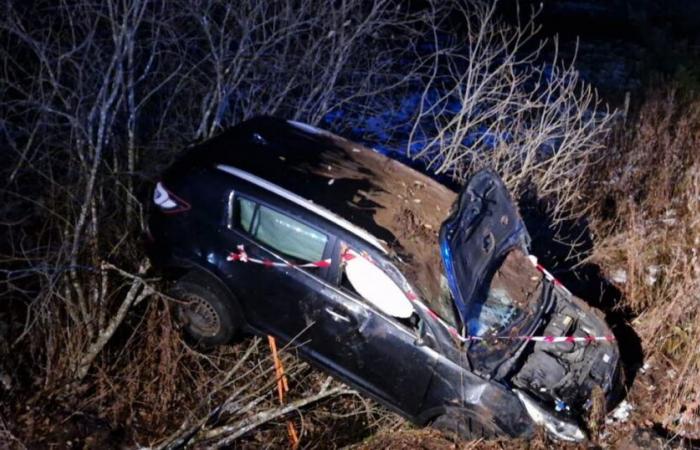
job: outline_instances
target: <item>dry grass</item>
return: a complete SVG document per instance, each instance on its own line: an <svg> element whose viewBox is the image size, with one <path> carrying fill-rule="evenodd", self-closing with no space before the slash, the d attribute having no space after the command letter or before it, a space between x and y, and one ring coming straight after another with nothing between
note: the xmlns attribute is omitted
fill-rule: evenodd
<svg viewBox="0 0 700 450"><path fill-rule="evenodd" d="M159 448L187 436L192 448L209 448L227 435L221 431L227 426L238 429L245 420L278 409L274 364L267 345L260 338L248 338L236 344L207 351L193 347L182 339L169 310L172 306L167 298L157 298L125 324L116 344L107 349L83 384L81 392L71 397L53 395L41 389L21 407L15 404L7 416L13 418L11 425L21 440L40 447L62 446L71 440L74 446L93 448L120 448L124 446L143 445ZM236 442L244 448L256 448L263 444L279 448L287 445L286 424L288 418L293 421L303 442L352 442L395 419L374 404L352 393L344 396L329 396L314 404L313 408L300 408L295 413L269 421ZM329 386L327 378L298 359L294 345L280 349L290 387L287 403L303 400L313 393L332 388L341 393L346 389L334 383ZM14 437L7 429L7 438Z"/></svg>
<svg viewBox="0 0 700 450"><path fill-rule="evenodd" d="M640 402L639 414L644 420L660 424L673 433L694 438L700 437L700 296L700 143L700 99L681 99L672 89L653 92L641 108L636 126L621 130L611 147L602 156L592 178L592 196L599 209L595 224L597 238L591 260L601 265L608 274L626 274L626 281L617 283L624 295L620 308L626 308L636 316L633 325L641 339L653 381L645 380L647 392L633 389L632 396Z"/></svg>

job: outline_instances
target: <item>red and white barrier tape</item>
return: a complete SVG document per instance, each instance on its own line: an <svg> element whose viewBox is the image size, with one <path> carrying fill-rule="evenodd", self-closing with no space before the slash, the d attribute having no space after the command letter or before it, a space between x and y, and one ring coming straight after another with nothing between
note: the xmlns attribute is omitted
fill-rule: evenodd
<svg viewBox="0 0 700 450"><path fill-rule="evenodd" d="M521 340L531 342L562 343L569 343L582 342L586 343L601 342L611 342L615 341L615 337L611 335L605 336L598 336L587 335L583 336L492 336L488 337L468 336L464 339L469 341L492 340Z"/></svg>
<svg viewBox="0 0 700 450"><path fill-rule="evenodd" d="M266 267L289 267L310 268L317 267L322 268L331 266L331 259L326 259L308 263L300 264L295 264L287 262L277 262L267 258L263 259L253 258L249 257L246 252L243 245L237 245L237 252L231 252L226 259L229 261L233 261L248 262L262 265Z"/></svg>
<svg viewBox="0 0 700 450"><path fill-rule="evenodd" d="M499 336L461 336L457 329L447 323L436 313L421 301L413 291L409 290L404 292L408 300L417 305L445 328L455 338L462 342L498 340L519 340L531 342L562 343L575 343L580 342L590 344L596 342L615 342L615 337L611 335L605 336ZM287 262L279 262L268 259L251 258L246 253L243 245L237 245L237 252L231 252L226 261L235 261L258 264L268 267L280 267L317 268L329 267L332 262L331 258L303 264L295 264ZM531 260L537 269L542 272L547 279L570 295L569 291L550 273L539 264L534 256L531 256ZM341 256L341 261L348 261L360 255L352 250L347 250ZM371 262L371 258L365 257Z"/></svg>
<svg viewBox="0 0 700 450"><path fill-rule="evenodd" d="M562 289L568 295L572 295L570 291L556 278L540 264L536 262L536 258L532 257L534 260L533 262L538 270L543 273L546 279L551 282L556 286Z"/></svg>

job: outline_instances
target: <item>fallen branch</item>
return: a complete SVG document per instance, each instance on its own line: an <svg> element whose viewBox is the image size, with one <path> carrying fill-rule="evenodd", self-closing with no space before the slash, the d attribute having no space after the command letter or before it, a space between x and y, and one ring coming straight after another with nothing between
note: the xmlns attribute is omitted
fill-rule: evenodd
<svg viewBox="0 0 700 450"><path fill-rule="evenodd" d="M355 391L346 387L338 387L330 389L327 387L330 381L330 377L318 393L312 396L297 400L282 407L264 411L239 421L233 424L212 429L202 433L200 441L210 440L224 436L223 438L209 445L218 448L229 445L234 441L252 430L270 421L307 405L321 400L330 397L354 393Z"/></svg>
<svg viewBox="0 0 700 450"><path fill-rule="evenodd" d="M269 383L264 383L258 390L240 398L242 394L260 382L257 378L251 379L244 385L228 396L223 402L204 417L194 421L186 420L175 432L155 446L155 450L169 450L182 448L188 444L192 444L198 433L203 429L216 426L222 414L229 414L228 420L243 416L258 407L258 405L267 399L264 394L272 385L281 381L281 376L277 373L275 378ZM260 340L257 337L245 353L229 371L216 389L210 393L210 396L222 390L229 382L234 373L236 373L257 347ZM295 377L297 371L306 368L306 363L298 362L293 366L296 370L285 372L285 376ZM286 350L306 329L304 329L291 341L284 346L282 350ZM321 390L326 390L332 378L328 377ZM198 410L205 406L204 402L193 410ZM243 405L244 398L249 400Z"/></svg>
<svg viewBox="0 0 700 450"><path fill-rule="evenodd" d="M131 279L132 283L124 299L115 314L103 329L100 330L96 338L89 346L87 350L79 360L75 373L73 383L74 388L86 376L92 364L97 356L111 338L131 307L138 304L145 298L156 291L151 287L139 276L131 274L106 262L102 267L114 270L126 277ZM143 276L148 268L149 264L147 260L140 262L138 274Z"/></svg>
<svg viewBox="0 0 700 450"><path fill-rule="evenodd" d="M215 418L224 410L225 410L240 392L238 390L231 395L220 405L210 412L204 417L198 420L193 424L188 420L183 423L177 431L155 447L156 450L173 449L180 448L187 444L192 437ZM231 370L229 370L225 377L219 385L219 386L212 394L223 388L231 378L240 368L256 349L259 342L259 338L254 338L253 342ZM201 409L207 400L203 400L202 404L194 410ZM244 413L242 410L238 413ZM262 396L258 397L262 400Z"/></svg>

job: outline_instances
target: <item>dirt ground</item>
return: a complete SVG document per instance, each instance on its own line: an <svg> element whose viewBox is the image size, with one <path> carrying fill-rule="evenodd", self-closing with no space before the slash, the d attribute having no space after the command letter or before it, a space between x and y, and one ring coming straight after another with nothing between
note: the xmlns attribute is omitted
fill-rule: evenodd
<svg viewBox="0 0 700 450"><path fill-rule="evenodd" d="M395 160L370 149L335 136L330 136L338 151L325 151L323 163L311 171L317 175L332 176L334 180L363 180L371 183L367 189L357 191L351 201L355 209L370 209L377 225L388 231L393 241L386 243L390 250L396 253L405 263L401 269L419 290L426 301L439 314L447 316L440 310L445 306L434 300L441 294L440 277L442 266L438 242L439 230L457 196L455 192L425 175Z"/></svg>
<svg viewBox="0 0 700 450"><path fill-rule="evenodd" d="M653 429L631 428L611 439L594 443L582 444L568 444L549 440L543 436L538 436L534 439L526 441L520 440L463 441L444 435L437 431L428 429L414 429L379 433L358 446L350 447L354 450L372 450L376 449L397 450L411 449L430 450L500 450L515 449L540 450L556 448L564 450L577 450L603 448L626 450L640 450L651 449L656 450L690 448L674 442Z"/></svg>

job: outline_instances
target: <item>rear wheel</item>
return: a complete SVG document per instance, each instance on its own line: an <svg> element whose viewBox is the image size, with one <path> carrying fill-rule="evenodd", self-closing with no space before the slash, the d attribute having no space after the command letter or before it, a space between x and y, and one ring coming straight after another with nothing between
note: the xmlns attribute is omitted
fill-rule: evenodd
<svg viewBox="0 0 700 450"><path fill-rule="evenodd" d="M491 427L481 421L468 412L463 410L451 409L445 413L437 417L431 424L431 426L446 433L457 435L459 438L469 440L497 438L500 434Z"/></svg>
<svg viewBox="0 0 700 450"><path fill-rule="evenodd" d="M236 316L232 303L234 299L211 278L194 272L189 272L175 283L170 291L169 295L177 301L176 310L176 315L188 336L198 343L205 346L213 346L228 343L239 330L240 318Z"/></svg>

